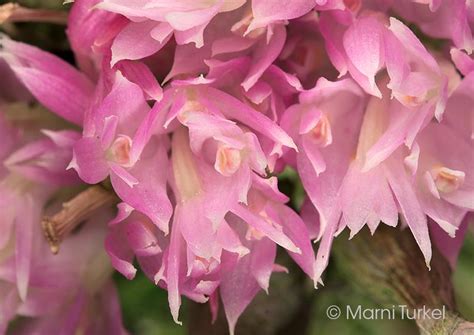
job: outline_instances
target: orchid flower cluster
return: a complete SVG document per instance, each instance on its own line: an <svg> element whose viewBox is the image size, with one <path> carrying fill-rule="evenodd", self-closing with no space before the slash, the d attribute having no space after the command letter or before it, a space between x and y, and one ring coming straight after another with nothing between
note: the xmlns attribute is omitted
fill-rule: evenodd
<svg viewBox="0 0 474 335"><path fill-rule="evenodd" d="M288 270L275 262L278 247L283 248L318 287L329 260L333 238L347 228L353 237L366 225L373 234L379 225L409 227L429 267L434 242L453 266L474 207L474 63L473 52L474 6L471 1L403 0L211 0L75 0L67 19L67 36L75 58L74 66L51 53L0 35L0 153L3 163L0 168L0 334L5 333L15 318L24 315L26 321L12 330L17 334L69 334L81 331L88 334L123 334L119 303L111 278L114 268L131 281L139 270L158 286L167 290L171 314L178 324L182 296L209 305L214 316L222 304L232 334L239 317L260 290L268 291L271 274ZM278 174L289 168L297 171L307 196L300 210L288 206L289 197L278 190Z"/></svg>

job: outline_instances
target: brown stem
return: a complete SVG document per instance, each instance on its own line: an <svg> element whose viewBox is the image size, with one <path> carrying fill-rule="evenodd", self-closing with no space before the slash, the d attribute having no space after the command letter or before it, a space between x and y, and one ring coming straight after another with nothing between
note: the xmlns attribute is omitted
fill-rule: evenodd
<svg viewBox="0 0 474 335"><path fill-rule="evenodd" d="M462 327L472 327L472 323L466 322L457 314L451 277L451 269L448 263L434 246L430 272L428 269L423 257L412 235L408 229L402 231L397 228L391 228L382 225L372 237L366 229L359 233L354 239L349 241L343 238L337 239L333 249L338 266L356 287L362 290L383 306L404 305L412 309L424 308L435 309L446 308L446 315L444 319L418 318L416 322L422 335L444 334L460 334Z"/></svg>
<svg viewBox="0 0 474 335"><path fill-rule="evenodd" d="M39 9L32 9L23 7L18 4L14 3L8 3L0 6L0 24L3 24L7 22L42 22L58 24L67 24L68 13L64 11L55 10Z"/></svg>
<svg viewBox="0 0 474 335"><path fill-rule="evenodd" d="M42 221L43 232L49 244L53 254L59 253L59 246L62 240L81 223L92 216L96 211L102 208L112 206L118 202L117 196L100 185L96 185L90 187L78 194L68 202L63 203L62 208L59 212L52 216L45 216Z"/></svg>

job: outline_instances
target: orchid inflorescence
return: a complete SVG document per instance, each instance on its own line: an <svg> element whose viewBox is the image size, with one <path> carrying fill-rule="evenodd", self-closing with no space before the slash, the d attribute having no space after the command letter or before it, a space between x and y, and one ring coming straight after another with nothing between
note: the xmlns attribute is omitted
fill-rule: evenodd
<svg viewBox="0 0 474 335"><path fill-rule="evenodd" d="M147 0L76 0L71 6L67 22L67 35L75 60L74 65L36 47L0 35L0 136L0 195L0 334L4 333L17 315L30 317L16 331L22 334L124 334L119 303L111 277L114 269L132 281L139 268L156 285L167 290L170 310L177 324L182 296L211 306L214 318L221 303L232 334L239 317L260 290L268 291L271 273L289 271L275 261L278 246L286 251L318 288L328 263L333 239L347 227L353 237L366 225L373 234L380 224L410 228L429 268L434 242L453 267L474 205L474 65L473 52L474 7L471 1L252 0L170 1ZM291 208L288 196L279 191L277 175L288 169L296 171L307 194L301 208ZM63 13L55 15L11 5L0 6L0 22L9 20L62 22ZM422 40L408 27L415 27ZM444 43L434 48L434 40Z"/></svg>

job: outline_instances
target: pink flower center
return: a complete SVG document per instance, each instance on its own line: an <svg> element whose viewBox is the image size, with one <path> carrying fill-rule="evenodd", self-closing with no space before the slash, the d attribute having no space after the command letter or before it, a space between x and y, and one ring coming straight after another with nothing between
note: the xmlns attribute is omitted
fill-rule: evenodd
<svg viewBox="0 0 474 335"><path fill-rule="evenodd" d="M322 147L326 147L332 143L332 134L331 127L330 123L328 119L325 115L322 115L315 127L312 129L310 133L312 138L316 141L316 143Z"/></svg>
<svg viewBox="0 0 474 335"><path fill-rule="evenodd" d="M437 168L432 168L431 172L435 185L439 192L444 193L450 193L455 191L463 184L465 177L465 173L461 171L455 170L450 169L446 167Z"/></svg>
<svg viewBox="0 0 474 335"><path fill-rule="evenodd" d="M241 155L240 150L223 146L218 149L216 155L216 159L214 167L220 173L225 176L230 176L234 174L239 168L241 164Z"/></svg>
<svg viewBox="0 0 474 335"><path fill-rule="evenodd" d="M125 135L119 135L115 140L111 146L108 151L108 158L113 161L123 166L131 165L130 164L131 159L130 154L131 146L132 142L131 138Z"/></svg>

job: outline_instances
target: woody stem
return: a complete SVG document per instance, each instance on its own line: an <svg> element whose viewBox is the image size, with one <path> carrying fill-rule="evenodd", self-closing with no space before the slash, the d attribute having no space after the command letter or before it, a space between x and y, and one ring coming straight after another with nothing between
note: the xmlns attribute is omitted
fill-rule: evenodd
<svg viewBox="0 0 474 335"><path fill-rule="evenodd" d="M78 194L67 202L63 203L61 210L52 216L45 216L42 221L42 226L44 234L49 244L53 254L59 253L59 246L62 240L81 223L92 216L97 210L112 206L118 202L117 196L100 185L96 185L88 188Z"/></svg>
<svg viewBox="0 0 474 335"><path fill-rule="evenodd" d="M474 329L474 324L463 320L456 311L453 286L451 279L452 272L448 263L434 246L431 266L431 271L429 271L419 248L408 229L403 231L383 225L371 236L367 230L362 231L353 239L349 241L343 238L336 239L334 250L337 265L346 276L357 288L362 290L383 306L404 305L412 309L424 308L435 309L446 309L445 319L433 319L420 317L415 320L421 334L461 334L463 330Z"/></svg>

